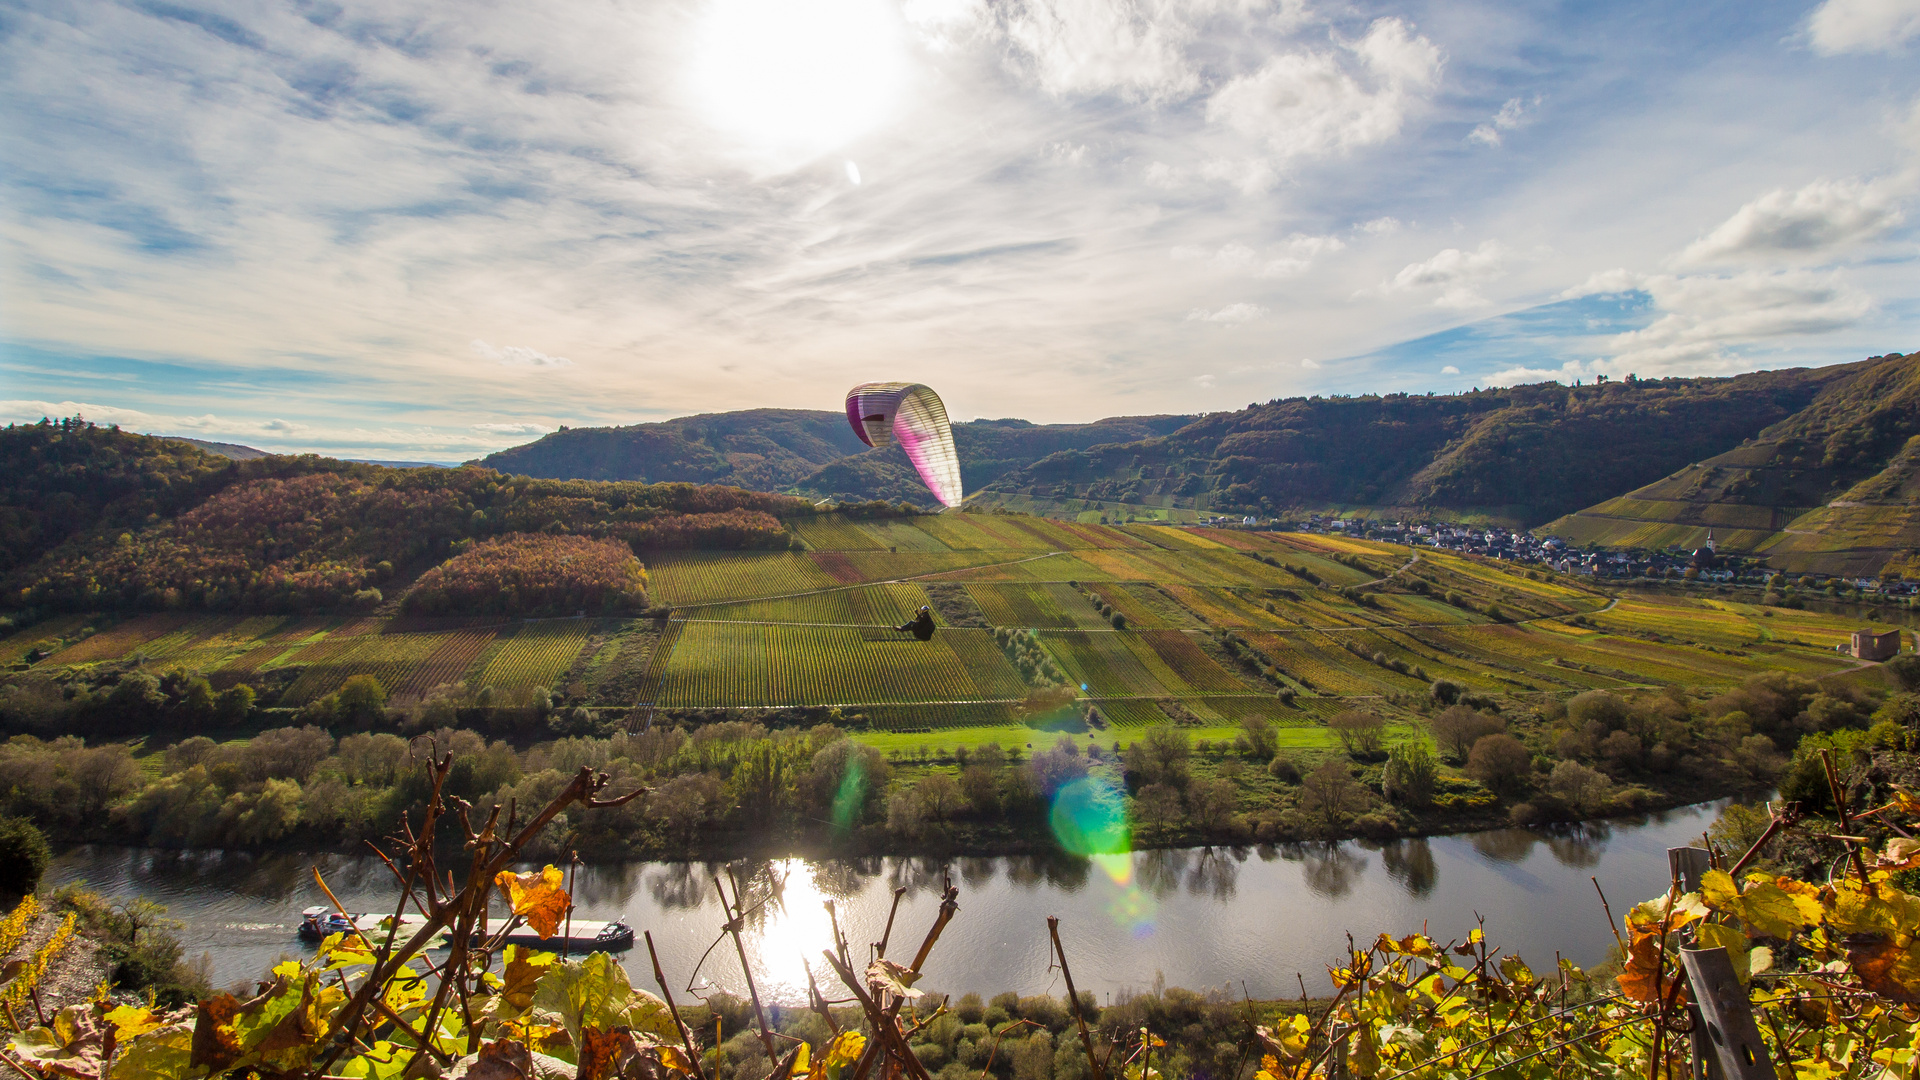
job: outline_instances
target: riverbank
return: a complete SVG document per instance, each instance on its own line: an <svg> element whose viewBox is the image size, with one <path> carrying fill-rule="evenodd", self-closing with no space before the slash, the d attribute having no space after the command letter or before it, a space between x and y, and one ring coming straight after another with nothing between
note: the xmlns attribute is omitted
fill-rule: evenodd
<svg viewBox="0 0 1920 1080"><path fill-rule="evenodd" d="M896 889L905 889L896 925L916 939L931 922L945 880L960 888L961 913L945 934L923 985L938 992L1060 992L1057 971L1050 972L1045 917L1058 915L1078 986L1104 996L1148 990L1159 980L1199 991L1228 984L1259 998L1297 997L1300 973L1315 994L1325 992L1325 964L1339 960L1344 935L1428 930L1439 938L1463 937L1480 915L1509 950L1550 958L1556 949L1583 966L1605 961L1613 936L1588 879L1597 875L1616 903L1654 896L1666 883L1665 847L1684 845L1710 827L1722 804L1714 803L1629 819L1550 829L1509 829L1416 839L1142 850L1118 860L1047 856L782 859L734 865L734 871L756 897L781 880L783 903L768 905L745 930L761 994L786 1003L805 1004L807 968L830 934L822 901L832 900L849 941L879 941ZM369 855L191 851L96 847L63 851L48 871L47 886L82 882L108 896L152 900L185 925L179 935L189 959L208 954L215 986L253 977L299 945L293 934L302 907L330 903L313 881L315 867L350 910L392 909L395 882L383 863ZM744 993L735 964L701 969L701 956L725 920L714 897L713 865L694 862L593 862L578 867L569 883L583 919L627 918L637 931L652 929L670 979ZM651 982L644 950L626 956L637 986Z"/></svg>

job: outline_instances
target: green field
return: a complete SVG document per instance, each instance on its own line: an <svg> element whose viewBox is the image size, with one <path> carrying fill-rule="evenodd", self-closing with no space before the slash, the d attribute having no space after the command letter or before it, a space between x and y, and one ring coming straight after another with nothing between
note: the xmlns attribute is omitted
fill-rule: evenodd
<svg viewBox="0 0 1920 1080"><path fill-rule="evenodd" d="M53 677L70 668L134 663L206 673L217 685L270 682L284 707L326 696L355 674L371 675L397 698L422 697L445 685L494 690L495 704L519 704L537 687L567 688L571 700L600 708L770 708L832 705L876 732L1005 731L1008 743L1033 734L1025 703L1046 681L1014 661L1041 657L1119 733L1170 722L1226 731L1251 714L1269 718L1311 743L1332 711L1357 706L1388 711L1443 678L1481 694L1570 694L1593 688L1732 685L1756 672L1779 668L1817 677L1854 666L1832 651L1855 626L1848 618L1706 598L1602 594L1585 582L1486 560L1335 537L1156 526L1115 527L1001 515L955 514L877 522L820 517L795 526L806 551L673 553L649 561L654 601L673 609L657 638L653 622L610 619L287 618L174 614L53 619L0 640L12 679ZM890 629L934 598L928 590L963 601L953 618L987 620L986 628L948 625L925 644ZM1020 635L1021 649L996 644L996 630ZM1254 660L1232 661L1224 634Z"/></svg>

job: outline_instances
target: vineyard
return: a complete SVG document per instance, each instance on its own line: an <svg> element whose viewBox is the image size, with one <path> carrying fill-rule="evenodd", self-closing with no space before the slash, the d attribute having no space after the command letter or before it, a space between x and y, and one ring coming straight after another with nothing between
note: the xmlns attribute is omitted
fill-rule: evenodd
<svg viewBox="0 0 1920 1080"><path fill-rule="evenodd" d="M535 686L565 691L570 701L603 708L645 702L663 708L774 708L799 705L888 706L863 716L875 732L1019 722L1030 686L990 638L993 627L1034 633L1031 640L1118 730L1174 721L1229 727L1251 709L1281 725L1314 728L1338 700L1358 698L1390 711L1441 678L1475 694L1571 695L1585 690L1668 685L1731 686L1760 671L1786 670L1817 679L1852 667L1832 651L1857 624L1845 616L1747 603L1734 596L1604 595L1578 580L1459 555L1318 535L1066 523L1004 515L948 514L873 522L819 514L792 523L807 551L681 551L650 554L646 573L665 620L565 619L518 623L419 616L306 617L151 614L120 620L64 616L0 639L14 678L57 677L61 671L136 664L203 673L218 688L273 679L276 707L292 708L335 692L352 675L369 675L403 701L449 685L493 691L492 704L520 704ZM976 606L987 629L944 626L925 644L890 629L913 618L934 582L955 598L954 619ZM1219 635L1235 636L1253 659L1230 660Z"/></svg>
<svg viewBox="0 0 1920 1080"><path fill-rule="evenodd" d="M903 636L896 640L871 640L855 629L835 627L803 628L687 622L675 640L658 703L667 707L769 706L1005 700L1025 693L1018 675L993 646L985 631L951 629L924 644Z"/></svg>
<svg viewBox="0 0 1920 1080"><path fill-rule="evenodd" d="M585 619L555 619L524 621L505 641L504 646L472 681L476 689L490 688L517 697L537 687L553 687L568 670L587 642L598 621Z"/></svg>
<svg viewBox="0 0 1920 1080"><path fill-rule="evenodd" d="M356 675L371 675L389 695L408 682L414 671L432 657L443 643L441 635L421 634L361 634L348 636L332 636L296 655L292 662L305 669L283 695L282 700L291 705L304 704L332 692Z"/></svg>

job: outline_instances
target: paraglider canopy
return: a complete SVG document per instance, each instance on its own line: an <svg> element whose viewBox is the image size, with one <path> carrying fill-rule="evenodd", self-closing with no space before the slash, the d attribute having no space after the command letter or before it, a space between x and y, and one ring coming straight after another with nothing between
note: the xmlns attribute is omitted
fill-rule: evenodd
<svg viewBox="0 0 1920 1080"><path fill-rule="evenodd" d="M855 433L869 446L884 447L896 439L933 495L946 507L958 506L963 496L961 475L948 417L939 396L922 384L891 382L862 384L847 392L846 413Z"/></svg>

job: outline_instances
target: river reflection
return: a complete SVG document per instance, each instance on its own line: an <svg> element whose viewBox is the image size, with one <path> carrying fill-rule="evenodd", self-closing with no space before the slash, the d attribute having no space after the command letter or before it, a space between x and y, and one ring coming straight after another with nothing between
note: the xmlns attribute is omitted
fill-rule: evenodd
<svg viewBox="0 0 1920 1080"><path fill-rule="evenodd" d="M745 934L760 993L782 1002L804 1002L808 977L831 978L819 955L832 939L825 902L832 901L855 952L880 938L895 889L903 890L893 952L910 953L932 919L948 879L960 888L960 912L931 956L924 985L955 992L1061 992L1047 955L1045 917L1058 914L1077 983L1104 995L1155 984L1246 987L1258 997L1297 993L1296 971L1316 993L1328 987L1324 965L1339 960L1348 932L1359 940L1428 927L1437 938L1460 937L1484 916L1490 938L1506 950L1539 957L1559 951L1583 966L1602 960L1613 939L1588 878L1596 875L1616 901L1635 902L1658 893L1666 883L1665 849L1699 837L1721 804L1705 804L1633 821L1395 841L1161 850L1093 861L1065 857L796 859L730 863L630 863L581 866L574 887L581 918L628 917L637 930L651 930L676 990L744 989L732 948L708 950L722 922L714 878L737 880L754 910ZM343 903L356 910L390 910L396 898L391 874L377 858L339 855L300 856L91 847L63 853L48 872L48 884L84 881L107 894L155 899L182 922L189 953L210 953L219 984L252 978L282 955L302 952L291 931L301 908L324 901L310 871L317 865ZM626 959L637 985L652 985L644 949Z"/></svg>

